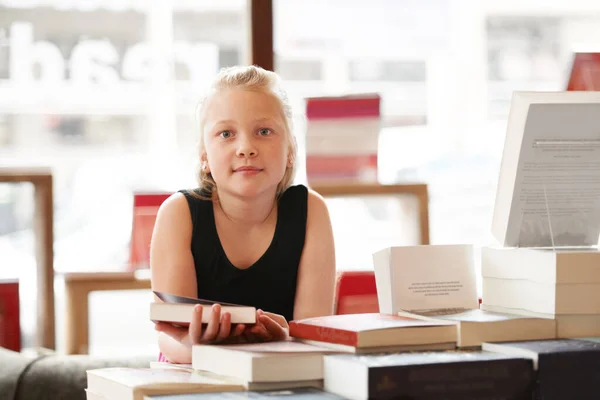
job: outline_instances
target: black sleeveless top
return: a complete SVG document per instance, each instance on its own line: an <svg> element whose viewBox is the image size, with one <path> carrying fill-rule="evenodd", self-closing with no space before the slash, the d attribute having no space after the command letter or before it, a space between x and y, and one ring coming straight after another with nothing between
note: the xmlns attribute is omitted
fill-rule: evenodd
<svg viewBox="0 0 600 400"><path fill-rule="evenodd" d="M198 198L190 191L180 190L186 197L191 214L193 229L191 247L195 265L198 294L198 298L252 306L262 310L282 315L290 322L293 318L298 268L305 241L308 189L301 184L287 189L278 200L278 212L276 226L272 242L264 254L252 265L246 269L238 269L228 259L221 244L216 228L212 201Z"/></svg>

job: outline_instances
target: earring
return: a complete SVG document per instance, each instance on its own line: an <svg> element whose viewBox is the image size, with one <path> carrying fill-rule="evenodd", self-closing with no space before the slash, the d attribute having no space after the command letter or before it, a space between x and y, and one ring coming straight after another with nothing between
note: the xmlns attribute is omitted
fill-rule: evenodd
<svg viewBox="0 0 600 400"><path fill-rule="evenodd" d="M202 170L205 171L206 171L207 167L207 163L205 160L202 165Z"/></svg>

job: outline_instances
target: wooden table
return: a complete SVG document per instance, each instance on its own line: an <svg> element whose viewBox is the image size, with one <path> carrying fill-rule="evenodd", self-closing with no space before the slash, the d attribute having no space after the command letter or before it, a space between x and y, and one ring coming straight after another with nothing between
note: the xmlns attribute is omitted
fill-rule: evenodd
<svg viewBox="0 0 600 400"><path fill-rule="evenodd" d="M35 205L34 218L35 253L37 268L37 325L36 346L55 350L55 313L54 290L53 215L53 178L50 168L16 168L0 167L0 183L31 183L34 187Z"/></svg>

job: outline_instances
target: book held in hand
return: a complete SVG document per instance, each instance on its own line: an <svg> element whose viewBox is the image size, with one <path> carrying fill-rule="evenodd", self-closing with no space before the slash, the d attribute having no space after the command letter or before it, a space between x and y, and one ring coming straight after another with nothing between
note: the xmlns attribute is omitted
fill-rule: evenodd
<svg viewBox="0 0 600 400"><path fill-rule="evenodd" d="M225 312L231 313L231 324L241 323L246 324L252 324L256 323L256 309L253 307L222 302L216 302L209 300L192 298L155 291L153 293L163 302L154 302L150 303L150 319L153 321L169 322L180 325L185 325L191 322L195 306L200 303L204 308L202 318L203 323L208 323L211 316L210 307L214 304L221 304L221 315Z"/></svg>

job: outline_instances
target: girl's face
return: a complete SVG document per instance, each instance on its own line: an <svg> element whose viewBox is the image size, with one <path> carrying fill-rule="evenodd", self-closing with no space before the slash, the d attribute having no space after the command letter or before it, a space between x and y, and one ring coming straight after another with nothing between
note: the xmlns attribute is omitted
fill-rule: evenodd
<svg viewBox="0 0 600 400"><path fill-rule="evenodd" d="M255 91L234 88L215 93L206 105L203 138L206 151L201 156L202 160L207 162L205 172L210 172L219 189L244 197L256 196L271 191L275 194L278 185L281 181L290 162L288 158L288 132L286 131L285 118L279 99L273 94L267 91Z"/></svg>

